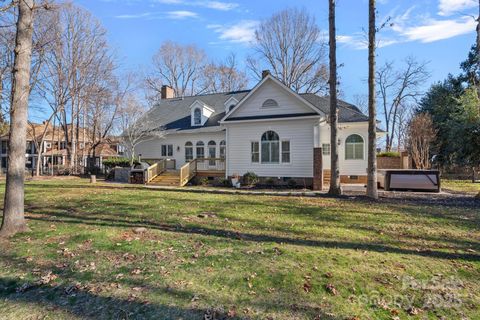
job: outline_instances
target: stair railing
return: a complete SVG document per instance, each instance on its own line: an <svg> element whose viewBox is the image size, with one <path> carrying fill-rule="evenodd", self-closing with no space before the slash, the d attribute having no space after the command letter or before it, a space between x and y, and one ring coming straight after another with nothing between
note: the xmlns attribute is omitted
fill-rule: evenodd
<svg viewBox="0 0 480 320"><path fill-rule="evenodd" d="M162 173L166 170L167 162L165 159L163 159L158 162L157 162L146 169L145 180L146 184L150 182L156 177Z"/></svg>
<svg viewBox="0 0 480 320"><path fill-rule="evenodd" d="M180 186L184 186L185 185L196 175L197 171L197 159L195 159L187 163L180 168Z"/></svg>

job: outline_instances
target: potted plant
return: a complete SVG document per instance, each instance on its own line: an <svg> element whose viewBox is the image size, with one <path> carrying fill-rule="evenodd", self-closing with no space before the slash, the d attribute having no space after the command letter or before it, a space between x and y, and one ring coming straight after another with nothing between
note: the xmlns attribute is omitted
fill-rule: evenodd
<svg viewBox="0 0 480 320"><path fill-rule="evenodd" d="M236 187L239 182L240 178L239 174L237 173L233 173L231 177L231 180L232 186Z"/></svg>

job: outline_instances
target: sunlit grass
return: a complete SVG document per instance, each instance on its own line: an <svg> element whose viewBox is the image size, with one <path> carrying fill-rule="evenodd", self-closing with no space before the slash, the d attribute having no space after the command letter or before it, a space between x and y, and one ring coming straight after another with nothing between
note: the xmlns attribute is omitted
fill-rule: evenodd
<svg viewBox="0 0 480 320"><path fill-rule="evenodd" d="M478 206L440 205L384 200L374 203L358 198L341 199L202 194L198 193L153 191L134 186L101 183L91 186L86 179L58 181L34 181L27 184L26 209L30 232L0 243L0 307L2 319L40 318L65 319L87 318L154 319L203 319L206 312L216 312L217 318L282 319L347 319L433 318L444 316L448 319L479 317L480 291L480 211ZM51 271L57 278L22 292L15 292L26 283L34 284ZM412 281L422 284L432 282L437 287L420 286L409 288ZM444 303L431 306L427 303L434 298ZM452 295L460 301L447 301Z"/></svg>

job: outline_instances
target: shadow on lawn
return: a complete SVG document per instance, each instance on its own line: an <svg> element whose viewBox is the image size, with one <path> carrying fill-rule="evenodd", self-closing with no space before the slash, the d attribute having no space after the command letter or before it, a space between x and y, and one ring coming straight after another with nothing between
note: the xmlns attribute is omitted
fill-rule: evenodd
<svg viewBox="0 0 480 320"><path fill-rule="evenodd" d="M235 315L228 316L228 310L232 306L215 305L209 308L205 308L205 303L190 300L195 296L192 292L163 286L159 286L146 280L124 278L120 281L123 291L123 296L116 296L114 291L117 286L108 286L109 283L119 283L118 280L103 279L104 283L78 283L80 273L60 269L52 264L41 264L23 263L19 257L1 253L0 257L5 264L15 266L17 272L28 273L35 269L37 273L44 274L51 271L59 278L47 284L37 284L16 278L8 277L0 277L0 298L4 303L13 304L17 302L24 304L35 304L45 309L41 313L54 313L63 312L86 319L203 319L219 320L224 319L250 319L249 315L242 315L243 311L240 306ZM288 305L260 299L247 305L251 307L256 307L268 312L277 311L290 313L307 318L317 317L328 320L338 320L339 318L325 314L319 307L307 305ZM164 300L170 301L168 305L147 301L161 296ZM23 310L15 307L16 312L41 317L42 315L29 313L28 306ZM8 316L8 310L14 308L8 308L3 314ZM140 292L131 288L141 288ZM207 313L214 317L206 318ZM182 303L185 307L175 306Z"/></svg>
<svg viewBox="0 0 480 320"><path fill-rule="evenodd" d="M176 224L159 223L146 219L125 219L116 215L103 212L87 216L76 208L80 206L65 206L58 208L63 212L45 212L38 208L32 207L30 211L34 214L40 214L41 216L30 215L27 219L42 221L112 227L131 228L143 227L162 231L189 234L194 234L218 237L236 241L237 240L257 242L265 242L282 243L294 245L324 248L348 249L377 252L383 253L384 252L419 256L443 259L461 259L471 261L480 261L480 255L473 253L454 253L435 250L419 250L397 247L381 243L355 242L339 241L314 240L262 234L255 234L243 232L238 232L207 227L187 226ZM110 217L103 216L108 214Z"/></svg>

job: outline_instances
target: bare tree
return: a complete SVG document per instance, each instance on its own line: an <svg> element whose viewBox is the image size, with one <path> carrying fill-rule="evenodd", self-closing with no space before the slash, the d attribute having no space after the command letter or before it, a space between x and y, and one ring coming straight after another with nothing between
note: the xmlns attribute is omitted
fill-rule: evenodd
<svg viewBox="0 0 480 320"><path fill-rule="evenodd" d="M291 89L297 92L309 92L313 93L326 92L328 75L325 61L325 44L321 38L321 34L314 17L305 10L293 9L285 9L262 21L255 32L255 38L253 46L256 54L247 58L247 65L257 78L261 80L261 70L270 68L273 75Z"/></svg>
<svg viewBox="0 0 480 320"><path fill-rule="evenodd" d="M46 65L43 69L42 96L56 114L55 116L63 132L70 168L75 174L79 169L79 158L83 157L78 150L84 151L80 146L86 142L81 142L81 135L85 136L85 127L87 115L87 108L95 105L90 102L98 97L98 90L105 90L114 77L115 64L114 59L106 39L106 32L99 22L86 11L71 4L63 4L53 17L55 37L53 41L53 48L47 54Z"/></svg>
<svg viewBox="0 0 480 320"><path fill-rule="evenodd" d="M125 147L130 159L132 166L135 159L135 148L139 143L164 137L165 133L164 129L158 127L156 120L146 114L146 109L136 97L132 93L125 98L119 111L119 130L121 131L121 135L120 135L122 143Z"/></svg>
<svg viewBox="0 0 480 320"><path fill-rule="evenodd" d="M330 141L331 149L331 176L329 194L336 195L341 195L342 191L340 181L339 162L337 138L338 134L338 123L337 100L337 73L336 50L336 42L335 11L336 7L335 0L329 0L329 55L330 77L328 82L330 91L330 113L329 117L330 123L330 133L331 137Z"/></svg>
<svg viewBox="0 0 480 320"><path fill-rule="evenodd" d="M206 64L206 55L204 51L194 45L183 46L177 43L170 41L163 43L158 51L153 58L153 71L146 79L147 87L154 92L157 97L160 95L162 85L167 85L174 89L175 96L195 95L203 92L205 90L199 85L203 70Z"/></svg>
<svg viewBox="0 0 480 320"><path fill-rule="evenodd" d="M376 148L376 103L375 80L375 67L376 37L377 30L376 25L376 5L375 0L369 0L369 16L368 39L368 99L368 109L369 113L368 130L368 157L367 180L367 197L374 199L378 199Z"/></svg>
<svg viewBox="0 0 480 320"><path fill-rule="evenodd" d="M355 94L353 97L353 104L358 107L360 111L364 114L368 114L368 94Z"/></svg>
<svg viewBox="0 0 480 320"><path fill-rule="evenodd" d="M419 169L428 169L430 165L429 161L430 159L430 154L429 152L431 143L432 143L436 136L436 132L433 126L433 122L430 115L426 114L418 114L410 120L409 129L409 141L410 151L415 167Z"/></svg>
<svg viewBox="0 0 480 320"><path fill-rule="evenodd" d="M401 105L416 100L419 96L423 94L420 89L430 75L427 69L427 62L419 62L413 57L409 57L405 59L405 68L398 70L394 70L394 62L387 62L376 71L376 83L381 101L381 106L385 122L386 130L386 147L387 151L391 151L397 127L397 114Z"/></svg>
<svg viewBox="0 0 480 320"><path fill-rule="evenodd" d="M248 79L246 74L238 69L236 57L234 53L231 53L224 62L216 63L210 63L206 65L203 71L202 82L206 92L210 93L229 92L247 89Z"/></svg>
<svg viewBox="0 0 480 320"><path fill-rule="evenodd" d="M408 136L408 128L409 122L412 117L412 113L414 108L411 104L403 104L398 108L397 117L397 127L396 131L397 143L397 151L400 152L403 150L406 150L408 141L407 142Z"/></svg>
<svg viewBox="0 0 480 320"><path fill-rule="evenodd" d="M28 229L24 217L24 185L25 163L26 137L28 104L30 89L30 79L32 48L34 13L34 0L20 0L17 5L18 7L18 14L13 74L13 80L11 97L10 116L11 125L10 126L9 149L6 184L2 225L0 231L0 236L9 236Z"/></svg>

